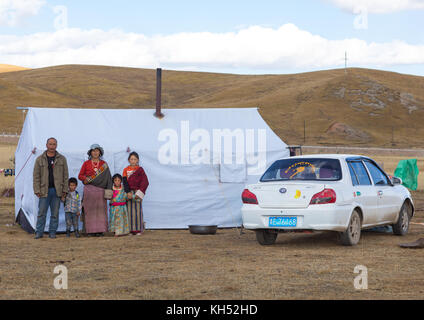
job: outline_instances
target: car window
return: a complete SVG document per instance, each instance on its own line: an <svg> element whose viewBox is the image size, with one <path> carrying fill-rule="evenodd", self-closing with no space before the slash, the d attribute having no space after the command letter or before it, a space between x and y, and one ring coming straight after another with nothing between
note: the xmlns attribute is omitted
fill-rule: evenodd
<svg viewBox="0 0 424 320"><path fill-rule="evenodd" d="M359 185L372 185L370 178L363 163L360 161L353 161L349 163L352 167L352 168L356 174L357 179L359 183Z"/></svg>
<svg viewBox="0 0 424 320"><path fill-rule="evenodd" d="M284 159L274 162L269 169L265 172L260 181L263 182L274 181L297 180L307 180L330 181L337 181L341 179L342 175L340 162L338 159L308 158L291 158L289 159Z"/></svg>
<svg viewBox="0 0 424 320"><path fill-rule="evenodd" d="M369 161L365 161L365 163L371 175L375 185L389 185L389 181L385 174L373 163Z"/></svg>
<svg viewBox="0 0 424 320"><path fill-rule="evenodd" d="M352 163L350 162L348 162L348 165L352 181L353 186L355 186L359 185L359 182L355 172L352 166Z"/></svg>

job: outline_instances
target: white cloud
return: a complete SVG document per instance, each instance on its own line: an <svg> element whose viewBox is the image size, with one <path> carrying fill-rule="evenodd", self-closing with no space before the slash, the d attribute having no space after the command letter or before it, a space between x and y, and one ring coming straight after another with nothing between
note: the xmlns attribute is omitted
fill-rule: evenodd
<svg viewBox="0 0 424 320"><path fill-rule="evenodd" d="M327 0L325 1L330 2L342 9L354 14L365 13L363 12L380 14L389 13L406 10L415 10L424 9L424 0Z"/></svg>
<svg viewBox="0 0 424 320"><path fill-rule="evenodd" d="M0 0L0 26L10 26L12 27L20 24L26 17L37 15L42 6L46 4L46 0Z"/></svg>
<svg viewBox="0 0 424 320"><path fill-rule="evenodd" d="M424 45L413 45L400 41L380 43L374 42L370 43L360 39L330 40L300 29L292 24L286 24L277 29L258 26L253 26L233 32L221 33L200 32L196 33L179 33L168 35L147 36L135 33L127 33L117 30L106 31L96 30L65 29L50 33L40 33L23 36L0 36L0 62L31 67L40 67L64 64L91 64L154 68L160 66L166 68L191 70L195 66L197 70L224 70L237 72L241 70L281 72L281 70L316 69L340 67L344 65L344 52L348 51L349 65L376 68L400 65L424 64Z"/></svg>

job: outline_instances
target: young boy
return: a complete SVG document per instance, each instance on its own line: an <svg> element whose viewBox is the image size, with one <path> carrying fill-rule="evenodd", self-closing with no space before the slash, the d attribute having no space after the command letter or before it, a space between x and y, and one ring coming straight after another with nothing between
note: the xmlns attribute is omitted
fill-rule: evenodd
<svg viewBox="0 0 424 320"><path fill-rule="evenodd" d="M68 183L69 187L69 192L65 200L65 204L64 209L65 209L67 229L66 232L68 237L70 237L71 227L74 227L75 236L78 238L80 237L78 230L78 219L81 213L82 207L81 200L79 194L76 190L78 182L76 178L70 178Z"/></svg>

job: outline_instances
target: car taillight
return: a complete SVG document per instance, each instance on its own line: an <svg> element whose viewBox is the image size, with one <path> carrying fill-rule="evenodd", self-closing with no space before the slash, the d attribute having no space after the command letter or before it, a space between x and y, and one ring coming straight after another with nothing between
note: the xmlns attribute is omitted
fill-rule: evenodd
<svg viewBox="0 0 424 320"><path fill-rule="evenodd" d="M324 190L314 195L311 200L310 205L322 204L326 204L335 203L336 201L336 194L334 190L330 189L324 189Z"/></svg>
<svg viewBox="0 0 424 320"><path fill-rule="evenodd" d="M258 201L255 194L254 194L247 189L245 189L242 194L242 199L243 203L248 204L258 204Z"/></svg>

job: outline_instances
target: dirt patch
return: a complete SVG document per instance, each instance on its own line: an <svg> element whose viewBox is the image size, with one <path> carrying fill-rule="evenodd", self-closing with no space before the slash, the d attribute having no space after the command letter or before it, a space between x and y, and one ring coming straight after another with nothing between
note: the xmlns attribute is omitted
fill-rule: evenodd
<svg viewBox="0 0 424 320"><path fill-rule="evenodd" d="M254 233L249 231L241 235L238 229L220 229L216 235L203 236L192 235L186 230L149 230L142 236L133 236L116 239L112 238L66 238L63 234L54 240L46 238L37 241L18 226L13 224L13 201L9 199L0 199L0 299L319 299L424 299L424 250L411 250L399 248L399 243L414 241L424 235L423 225L411 225L410 233L404 237L398 237L390 234L364 233L357 247L345 247L338 245L336 234L321 232L310 234L281 234L274 246L262 247L256 241ZM55 290L53 286L55 265L65 265L68 269L68 290ZM361 264L368 268L368 290L355 290L353 284L355 276L354 267ZM424 193L416 192L414 197L418 211L414 222L424 222Z"/></svg>
<svg viewBox="0 0 424 320"><path fill-rule="evenodd" d="M0 189L0 197L9 198L9 197L13 198L15 195L15 191L13 187L12 188Z"/></svg>
<svg viewBox="0 0 424 320"><path fill-rule="evenodd" d="M400 93L400 99L401 105L408 109L408 113L410 114L415 111L419 109L418 105L417 107L417 102L412 94L404 92Z"/></svg>
<svg viewBox="0 0 424 320"><path fill-rule="evenodd" d="M331 125L326 132L326 134L331 135L335 135L342 136L348 139L364 140L365 141L370 139L370 135L363 131L358 129L356 129L346 124L337 122Z"/></svg>

